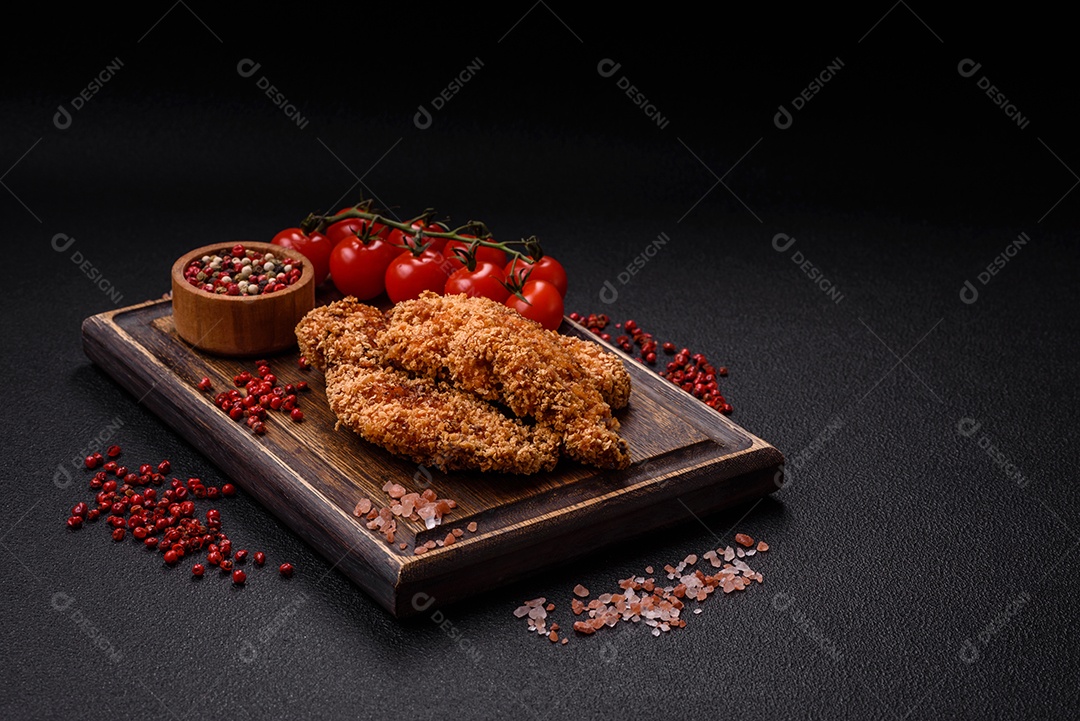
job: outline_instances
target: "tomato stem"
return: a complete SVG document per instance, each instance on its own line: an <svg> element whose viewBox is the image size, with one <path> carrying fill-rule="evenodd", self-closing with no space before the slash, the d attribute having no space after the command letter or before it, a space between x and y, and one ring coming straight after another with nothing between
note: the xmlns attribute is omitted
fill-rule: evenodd
<svg viewBox="0 0 1080 721"><path fill-rule="evenodd" d="M351 208L332 215L309 214L301 224L301 228L308 232L315 231L323 234L329 225L344 220L356 218L369 221L369 228L377 223L400 231L416 242L407 244L406 249L416 253L423 251L430 244L423 241L427 238L458 241L467 244L468 248L461 253L463 262L471 269L475 267L475 252L478 247L496 248L506 253L515 262L520 259L529 263L540 260L544 255L538 238L534 236L518 241L495 242L487 226L483 222L470 220L463 225L445 232L431 231L424 228L436 214L434 209L428 208L418 216L406 222L395 221L371 210L372 200L368 199ZM517 250L514 245L522 247L524 252Z"/></svg>

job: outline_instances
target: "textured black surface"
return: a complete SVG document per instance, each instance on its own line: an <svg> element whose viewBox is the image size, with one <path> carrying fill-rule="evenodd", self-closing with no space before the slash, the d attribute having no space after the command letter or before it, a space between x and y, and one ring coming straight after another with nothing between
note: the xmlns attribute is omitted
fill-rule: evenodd
<svg viewBox="0 0 1080 721"><path fill-rule="evenodd" d="M1076 715L1078 498L1075 487L1077 294L1075 101L1065 17L970 14L948 18L909 4L794 16L776 9L701 17L674 7L663 17L624 13L592 18L551 3L483 11L308 10L302 15L227 17L195 3L146 7L120 26L86 10L45 21L6 44L0 196L7 275L1 352L7 379L0 539L4 718L353 716L583 718L625 715L850 718L1045 717ZM659 336L699 350L732 369L723 386L740 423L787 453L793 484L761 504L684 524L447 610L446 621L395 622L265 511L244 496L219 505L236 544L297 565L288 583L266 569L239 591L215 576L197 583L131 544L112 544L100 524L72 534L62 527L67 508L86 497L85 474L70 463L111 426L129 461L171 459L176 475L220 478L217 470L84 358L78 326L87 315L161 295L171 262L189 248L226 237L264 239L308 213L352 200L363 187L406 215L432 205L458 219L480 218L505 237L536 233L571 271L570 307L636 319ZM734 526L774 545L758 565L767 582L738 597L713 599L681 630L656 639L639 627L618 627L555 649L510 615L519 601L543 594L557 603L556 620L568 627L570 589L613 590L617 579L731 542ZM424 131L414 127L413 114L477 56L484 65ZM844 66L784 131L771 118L836 57ZM61 131L52 116L115 57L121 68ZM615 86L624 74L670 119L660 130ZM307 126L292 124L255 85L263 74L302 110ZM976 85L985 74L1031 121L1019 128ZM834 303L791 260L797 250L835 284L843 299ZM1031 240L984 286L976 276L1022 232ZM671 239L625 286L617 276L662 232ZM103 293L70 260L78 251L123 298ZM971 79L956 71L964 57L984 64ZM595 68L606 57L623 63L607 80ZM235 71L244 57L262 64L251 79ZM981 291L973 305L959 299L965 279ZM606 280L620 291L610 306L598 298ZM50 247L59 232L76 239L64 253ZM778 232L797 239L784 253L773 249Z"/></svg>

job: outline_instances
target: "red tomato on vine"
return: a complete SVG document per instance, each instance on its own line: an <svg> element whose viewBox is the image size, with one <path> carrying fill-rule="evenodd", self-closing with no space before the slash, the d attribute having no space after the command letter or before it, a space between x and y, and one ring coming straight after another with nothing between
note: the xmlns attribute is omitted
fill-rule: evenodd
<svg viewBox="0 0 1080 721"><path fill-rule="evenodd" d="M449 230L440 223L430 223L426 224L419 222L412 222L411 227L415 230L426 232L444 233ZM434 238L426 235L422 235L422 242L428 243L429 249L438 252L445 252L445 247L448 241L444 238Z"/></svg>
<svg viewBox="0 0 1080 721"><path fill-rule="evenodd" d="M305 233L302 229L293 227L285 229L276 234L271 242L276 245L293 250L303 255L310 261L313 271L316 285L321 284L326 278L330 271L329 263L333 245L327 237L318 233Z"/></svg>
<svg viewBox="0 0 1080 721"><path fill-rule="evenodd" d="M325 233L334 247L343 241L358 237L363 234L370 221L360 218L348 218L328 225ZM385 239L391 229L386 226L372 222L370 235ZM339 210L338 214L354 209L350 207Z"/></svg>
<svg viewBox="0 0 1080 721"><path fill-rule="evenodd" d="M548 281L540 280L529 280L524 285L521 291L524 300L516 295L512 295L505 301L506 305L516 310L523 316L539 323L548 330L557 330L563 320L564 310L564 303L563 298L556 286Z"/></svg>
<svg viewBox="0 0 1080 721"><path fill-rule="evenodd" d="M502 267L507 263L507 255L502 249L480 246L476 248L475 256L477 261L491 262ZM450 240L446 244L443 252L454 269L464 267L464 263L460 260L454 250L456 249L467 250L471 244L467 241ZM463 234L462 237L471 238L472 236Z"/></svg>
<svg viewBox="0 0 1080 721"><path fill-rule="evenodd" d="M485 297L501 303L507 300L510 293L504 284L505 276L501 267L493 263L478 261L475 270L471 271L463 267L453 272L447 280L444 289L446 295L464 294L471 297Z"/></svg>
<svg viewBox="0 0 1080 721"><path fill-rule="evenodd" d="M545 280L552 283L558 288L561 295L565 297L568 286L568 279L565 269L555 258L546 255L538 261L534 261L518 258L507 263L505 267L505 273L508 279L520 282L526 280Z"/></svg>
<svg viewBox="0 0 1080 721"><path fill-rule="evenodd" d="M373 239L366 245L357 237L344 240L332 249L329 265L332 280L336 288L344 294L354 296L359 300L369 300L384 292L386 269L395 258L402 253L401 249L379 239Z"/></svg>
<svg viewBox="0 0 1080 721"><path fill-rule="evenodd" d="M434 252L429 249L417 254L408 251L401 253L391 261L385 272L385 289L392 303L418 298L423 291L428 290L438 293L443 293L448 277L442 254Z"/></svg>

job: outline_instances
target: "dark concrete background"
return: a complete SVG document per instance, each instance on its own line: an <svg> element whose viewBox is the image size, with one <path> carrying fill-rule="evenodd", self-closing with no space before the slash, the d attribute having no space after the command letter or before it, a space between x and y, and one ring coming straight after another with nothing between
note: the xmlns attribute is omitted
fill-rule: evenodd
<svg viewBox="0 0 1080 721"><path fill-rule="evenodd" d="M355 716L583 718L629 714L831 718L1050 717L1076 714L1078 497L1075 487L1077 305L1075 83L1068 19L1032 8L1003 15L884 4L853 11L658 7L648 16L620 7L588 12L548 2L489 10L364 7L269 10L167 2L116 18L88 7L20 23L6 41L0 200L9 272L1 353L9 378L0 530L6 718ZM311 211L333 208L364 191L406 216L432 205L457 220L479 218L504 237L537 234L571 272L570 309L635 319L660 337L700 350L733 371L723 386L740 424L786 452L792 485L764 502L685 523L446 610L450 632L428 619L397 623L261 507L243 496L222 506L233 538L299 570L290 583L263 573L240 592L209 578L199 585L128 544L113 546L100 527L69 534L62 522L84 486L53 483L58 469L111 426L130 460L170 458L178 474L221 479L218 470L84 357L79 323L89 315L161 295L171 261L190 248L224 238L266 239ZM573 585L614 589L616 580L730 542L736 529L767 539L774 548L759 564L767 583L737 598L714 599L682 630L658 639L624 626L555 649L510 614L522 599L547 595L564 626ZM483 66L421 131L412 117L478 57ZM782 130L773 116L838 57L844 65ZM117 58L120 67L61 129L53 116ZM672 240L625 285L617 276L661 232ZM617 86L625 75L668 121L659 129ZM1020 128L977 87L984 76L1029 120ZM299 128L257 86L260 77L275 85L307 121ZM984 285L977 276L1023 232L1030 240ZM832 282L843 298L831 299L792 261L796 252ZM77 250L115 290L104 293L70 260ZM606 280L620 289L613 305L598 297ZM51 247L60 232L76 240L63 254ZM607 58L622 64L609 79L596 69ZM236 71L244 58L261 64L251 78ZM980 292L973 304L960 299L965 280ZM982 65L970 78L957 70L968 57Z"/></svg>

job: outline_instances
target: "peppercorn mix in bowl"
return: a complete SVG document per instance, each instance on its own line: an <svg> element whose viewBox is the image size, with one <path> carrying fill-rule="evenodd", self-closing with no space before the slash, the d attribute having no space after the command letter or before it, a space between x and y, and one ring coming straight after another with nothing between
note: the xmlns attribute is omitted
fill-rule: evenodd
<svg viewBox="0 0 1080 721"><path fill-rule="evenodd" d="M178 259L172 267L172 297L173 321L179 337L201 350L224 356L253 356L283 351L296 345L295 326L304 315L315 307L314 273L310 261L302 255L268 243L245 241L237 243L208 245L191 251Z"/></svg>

